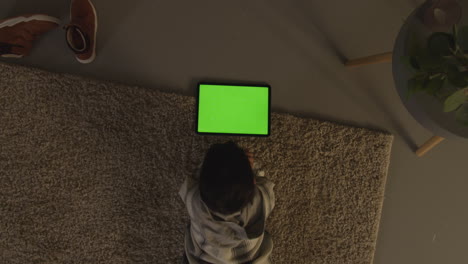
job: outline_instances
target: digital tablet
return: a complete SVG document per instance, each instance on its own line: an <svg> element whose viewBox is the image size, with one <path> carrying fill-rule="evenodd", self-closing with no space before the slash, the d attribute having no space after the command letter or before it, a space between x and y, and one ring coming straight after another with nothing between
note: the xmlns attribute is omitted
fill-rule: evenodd
<svg viewBox="0 0 468 264"><path fill-rule="evenodd" d="M200 134L242 135L255 136L269 136L270 132L270 86L266 85L240 85L226 84L198 83L198 90L197 111L196 126L196 132Z"/></svg>

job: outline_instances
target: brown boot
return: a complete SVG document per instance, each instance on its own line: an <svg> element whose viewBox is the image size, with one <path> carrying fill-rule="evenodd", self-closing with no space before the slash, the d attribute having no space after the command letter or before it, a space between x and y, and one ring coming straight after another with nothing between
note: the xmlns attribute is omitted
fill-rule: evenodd
<svg viewBox="0 0 468 264"><path fill-rule="evenodd" d="M82 63L90 63L95 59L96 53L96 44L97 22L97 14L95 8L90 0L71 0L70 19L71 21L69 25L65 27L67 44L75 54L77 60Z"/></svg>
<svg viewBox="0 0 468 264"><path fill-rule="evenodd" d="M0 57L20 58L29 54L33 46L34 41L43 34L55 28L60 24L60 20L56 18L42 14L29 14L0 20Z"/></svg>

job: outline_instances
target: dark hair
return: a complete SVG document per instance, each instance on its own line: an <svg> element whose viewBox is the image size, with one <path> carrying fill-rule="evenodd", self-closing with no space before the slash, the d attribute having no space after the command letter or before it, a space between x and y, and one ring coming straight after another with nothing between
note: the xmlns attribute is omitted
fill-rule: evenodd
<svg viewBox="0 0 468 264"><path fill-rule="evenodd" d="M245 151L232 141L222 144L213 144L208 151L206 155L202 166L200 178L200 192L203 202L212 210L220 213L229 214L241 210L247 203L251 202L253 197L255 188L254 181L254 174Z"/></svg>

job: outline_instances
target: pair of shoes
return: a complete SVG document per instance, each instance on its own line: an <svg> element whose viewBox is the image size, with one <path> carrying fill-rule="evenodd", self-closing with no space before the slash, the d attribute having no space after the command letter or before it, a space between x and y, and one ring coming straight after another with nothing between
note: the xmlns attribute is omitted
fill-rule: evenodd
<svg viewBox="0 0 468 264"><path fill-rule="evenodd" d="M60 20L51 16L40 14L31 14L0 20L0 57L20 58L29 54L33 46L33 42L42 35L46 33L60 25ZM73 51L77 60L82 63L90 63L95 59L96 51L97 14L91 0L72 0L70 11L70 23L64 27L66 34L66 41L71 50Z"/></svg>

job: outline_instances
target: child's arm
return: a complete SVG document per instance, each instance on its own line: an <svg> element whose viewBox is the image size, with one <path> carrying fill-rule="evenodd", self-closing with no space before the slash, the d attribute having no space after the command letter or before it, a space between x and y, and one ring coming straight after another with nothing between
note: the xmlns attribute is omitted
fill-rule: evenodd
<svg viewBox="0 0 468 264"><path fill-rule="evenodd" d="M256 184L257 188L261 191L263 199L264 199L265 212L265 216L268 217L275 206L275 197L274 188L275 184L270 180L266 177L263 170L258 170L256 174Z"/></svg>
<svg viewBox="0 0 468 264"><path fill-rule="evenodd" d="M274 183L266 177L265 178L265 173L261 165L258 161L255 161L253 153L248 150L245 150L251 164L252 169L255 175L255 183L257 187L261 189L264 195L266 210L265 209L267 218L275 206L275 195L273 190L274 186Z"/></svg>
<svg viewBox="0 0 468 264"><path fill-rule="evenodd" d="M188 192L196 185L198 184L198 180L199 180L197 176L200 174L201 166L203 164L199 164L201 165L197 166L194 172L194 173L187 175L179 191L179 195L186 204L186 200Z"/></svg>

